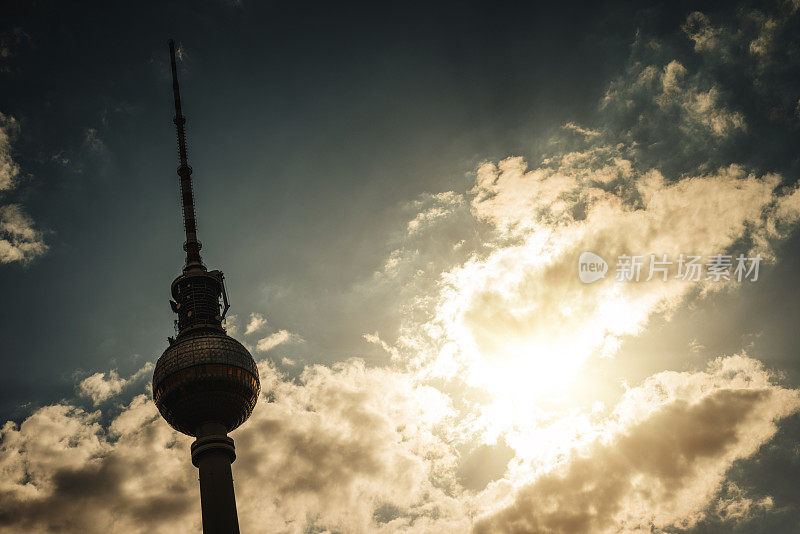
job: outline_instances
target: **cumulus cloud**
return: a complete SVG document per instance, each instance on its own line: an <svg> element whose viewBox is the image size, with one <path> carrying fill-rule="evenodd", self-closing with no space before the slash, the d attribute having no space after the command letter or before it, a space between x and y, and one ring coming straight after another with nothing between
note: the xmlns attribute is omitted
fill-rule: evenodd
<svg viewBox="0 0 800 534"><path fill-rule="evenodd" d="M690 296L729 288L729 284L705 280L689 281L676 278L674 270L666 281L658 276L648 282L646 265L640 283L622 283L616 280L612 269L621 255L668 254L674 261L682 254L700 255L706 264L713 254L729 253L737 246L750 257L772 258L772 241L786 236L797 220L797 189L783 190L777 175L757 176L734 164L705 175L669 181L656 169L641 171L614 147L599 147L548 159L531 171L521 158L509 158L496 164L488 163L479 168L471 202L475 216L491 223L497 229L496 246L489 254L475 257L445 273L433 317L422 331L411 322L406 337L432 336L432 353L416 352L414 356L433 376L463 376L470 385L488 387L500 395L508 389L551 394L560 382L575 374L592 354L613 355L622 336L638 334L654 313L669 314ZM582 251L593 251L611 263L612 274L590 287L577 278L577 260ZM557 369L550 360L555 351L561 355ZM508 388L516 376L521 383Z"/></svg>
<svg viewBox="0 0 800 534"><path fill-rule="evenodd" d="M558 468L519 490L512 503L501 511L481 520L476 526L475 532L544 532L559 533L640 532L669 527L689 528L702 518L706 507L720 490L725 473L735 460L750 456L776 433L776 421L798 410L800 402L799 392L775 386L757 361L741 356L713 361L707 371L695 374L667 372L650 377L642 386L628 391L615 412L623 428L611 438L599 441ZM739 518L754 504L740 494L734 502L729 498L716 505L732 519Z"/></svg>
<svg viewBox="0 0 800 534"><path fill-rule="evenodd" d="M298 382L285 381L269 363L259 363L264 392L249 423L234 433L239 459L233 464L242 530L258 532L268 523L276 532L306 532L310 527L348 532L396 531L416 527L444 532L464 532L469 526L460 504L447 495L448 479L440 474L453 460L453 450L433 432L435 425L451 412L447 399L440 391L418 384L410 375L383 369L369 369L354 359L329 367L316 366L305 369ZM112 530L130 532L200 532L195 468L190 463L189 438L173 432L159 416L150 396L138 395L105 425L99 413L88 413L67 403L40 408L18 426L9 422L0 430L0 527L9 533L53 530L91 533Z"/></svg>
<svg viewBox="0 0 800 534"><path fill-rule="evenodd" d="M21 206L17 204L0 205L0 263L6 263L17 262L26 263L45 253L48 247L43 241L41 233L35 229L32 219L23 211Z"/></svg>
<svg viewBox="0 0 800 534"><path fill-rule="evenodd" d="M446 527L451 522L463 530L468 526L457 502L448 497L443 490L449 480L439 480L438 472L453 461L452 449L433 433L434 425L449 413L447 398L435 389L419 385L408 375L385 369L367 369L355 359L330 368L321 366L308 367L301 376L301 386L279 381L273 391L276 402L259 407L262 411L236 438L243 452L240 468L253 483L239 491L254 513L250 518L251 530L278 516L281 524L297 521L296 531L300 531L310 510L318 527L348 532L400 530L417 521L422 525L439 518L444 532L457 530ZM281 496L280 504L264 498L267 490Z"/></svg>
<svg viewBox="0 0 800 534"><path fill-rule="evenodd" d="M550 145L558 147L531 166L520 156L479 165L473 187L464 195L450 192L440 194L451 206L468 205L472 217L490 228L478 227L483 247L473 247L473 255L444 269L433 292L425 298L414 295L414 317L405 324L397 341L411 363L432 377L463 380L468 386L485 388L502 397L514 392L542 395L565 389L592 356L613 356L624 336L637 335L656 313L666 317L692 298L730 289L731 284L656 278L648 282L624 284L614 281L614 267L620 255L667 256L674 262L682 255L699 255L707 265L714 254L741 254L773 261L775 242L786 238L797 224L800 194L777 173L752 169L727 157L731 139L749 134L748 121L731 96L732 91L708 69L689 68L690 61L669 56L673 49L639 35L634 43L628 68L610 84L600 103L599 121L590 129L570 122ZM611 263L611 275L591 286L582 285L576 274L577 260L583 250L597 253ZM713 31L705 14L691 14L683 29L705 51L722 33ZM386 271L400 274L407 266L423 264L429 258L408 246L391 254ZM424 234L420 221L451 219L457 214L435 206L422 208L409 224ZM642 280L650 277L645 266ZM560 354L557 363L549 355Z"/></svg>
<svg viewBox="0 0 800 534"><path fill-rule="evenodd" d="M80 394L91 399L94 404L97 405L120 393L128 385L142 378L151 374L154 368L153 364L149 362L128 378L121 378L116 370L112 370L107 373L99 372L92 375L84 379L79 383L78 388Z"/></svg>
<svg viewBox="0 0 800 534"><path fill-rule="evenodd" d="M595 351L613 356L623 335L637 335L653 313L670 313L687 298L730 287L701 281L690 283L675 279L621 285L611 277L592 286L583 285L576 276L577 256L584 250L598 251L612 261L620 254L693 251L703 256L741 246L745 252L772 257L771 241L786 237L797 220L798 190L782 188L778 175L757 176L734 164L704 175L668 180L656 169L643 170L617 147L598 146L546 159L531 171L521 157L479 167L471 201L473 213L496 228L495 249L445 273L433 317L422 329L429 345L410 329L404 332L415 352L409 357L427 374L449 380L462 378L468 386L490 392L493 397L464 428L483 432L483 440L502 432L517 454L507 478L489 486L480 499L489 510L504 500L520 480L535 478L516 493L512 504L478 523L478 532L633 532L655 528L691 526L705 515L733 461L751 456L776 433L774 422L797 410L797 392L773 386L757 361L740 357L716 361L706 373L664 373L651 378L642 387L629 391L615 412L619 420L593 425L589 416L574 417L568 412L517 409L547 397L549 402L571 386L564 378L575 377ZM745 517L748 509L769 509L767 496L754 501L743 497L717 502L716 513L731 522ZM587 443L582 436L606 435L615 428L613 437ZM574 455L551 473L547 469L564 454Z"/></svg>
<svg viewBox="0 0 800 534"><path fill-rule="evenodd" d="M588 439L615 426L608 421L597 427L594 414L569 408L571 386L593 358L615 355L623 338L639 334L656 314L666 318L690 301L735 288L733 284L666 279L627 284L614 281L614 264L620 255L700 255L706 263L712 254L743 254L775 261L774 244L786 238L797 226L799 193L779 174L735 163L727 149L734 139L751 134L748 117L735 106L732 89L707 72L689 68L692 62L669 57L667 48L638 37L627 72L612 82L600 105L602 120L591 128L569 123L551 144L560 148L529 166L521 156L479 165L474 185L462 198L474 218L490 226L480 230L485 248L475 248L471 257L444 270L431 297L416 297L396 344L386 344L426 377L448 383L447 391L461 409L458 433L491 443L501 435L517 454L505 476L476 497L475 505L490 510L523 483L533 496L480 523L485 532L594 532L686 527L710 512L734 521L748 510L769 510L769 498L726 497L709 509L733 460L752 456L775 433L773 422L795 411L795 392L767 387L768 392L720 391L705 399L676 400L648 416L659 423L639 422L616 433L613 442ZM631 449L644 434L669 442L673 436L659 434L659 425L701 417L728 427L731 439L716 445L681 474L641 470L626 473L623 460L615 457L617 444ZM577 258L583 250L598 253L611 263L611 275L590 287L577 278ZM726 33L713 31L705 15L692 15L685 28L702 52L722 49ZM586 483L609 499L609 509L598 511L592 501L601 495L591 495L571 509L568 498ZM390 256L392 273L426 259L402 253L407 247ZM588 473L588 467L605 463L620 471L622 480L613 481L612 473ZM764 432L750 441L739 438L756 425L747 414L754 414ZM635 508L658 510L657 499L665 501L662 510L649 517L629 515ZM657 488L666 483L680 493L672 502ZM742 420L722 409L727 401L740 407ZM574 455L555 472L548 469L566 455ZM678 447L676 461L693 452ZM427 220L427 208L411 221ZM644 486L628 485L628 475ZM437 211L438 224L449 215ZM650 503L639 494L655 496Z"/></svg>
<svg viewBox="0 0 800 534"><path fill-rule="evenodd" d="M387 368L368 368L356 359L334 365L307 367L296 382L287 380L269 363L259 362L263 391L250 422L234 433L239 459L233 464L242 530L259 531L266 523L283 532L306 532L309 528L345 532L465 532L471 528L472 518L485 504L460 490L457 480L458 453L443 429L455 414L450 398L442 391L422 384L411 374ZM723 482L725 472L736 459L748 457L774 434L777 422L800 407L798 392L779 387L757 361L743 355L717 359L703 372L662 372L629 389L597 433L598 438L552 469L512 493L493 490L509 486L506 479L490 484L491 502L511 501L475 524L476 532L617 532L693 524L710 504L717 515L736 521L752 510L769 508L769 496L750 496ZM168 428L148 395L137 395L126 406L90 413L67 403L40 408L19 425L9 422L0 431L0 527L9 532L57 530L68 532L141 532L200 531L195 468L190 465L189 439Z"/></svg>
<svg viewBox="0 0 800 534"><path fill-rule="evenodd" d="M672 59L662 66L655 64L643 65L638 63L631 67L630 75L615 80L607 91L602 103L605 109L620 114L646 110L648 114L639 118L644 121L662 120L669 117L676 121L682 133L694 136L691 140L696 141L698 136L705 134L720 137L745 128L744 118L740 112L732 111L720 101L720 88L710 81L700 72L690 73L678 60Z"/></svg>
<svg viewBox="0 0 800 534"><path fill-rule="evenodd" d="M724 38L722 34L724 33L721 28L713 27L708 16L701 12L692 12L687 18L682 27L683 30L694 44L694 48L696 52L711 51L718 51L722 45L721 40Z"/></svg>
<svg viewBox="0 0 800 534"><path fill-rule="evenodd" d="M27 215L18 203L0 203L0 263L10 263L15 262L26 263L46 252L47 246L44 242L41 232L35 229L33 220ZM15 118L0 113L0 195L10 192L15 186L20 171L17 163L13 160L11 145L19 130L19 126Z"/></svg>
<svg viewBox="0 0 800 534"><path fill-rule="evenodd" d="M774 509L774 499L769 495L756 498L749 495L736 484L732 482L727 482L720 493L720 497L714 505L712 511L722 522L742 522L757 516L761 513L770 511Z"/></svg>
<svg viewBox="0 0 800 534"><path fill-rule="evenodd" d="M245 329L245 335L249 335L261 330L266 326L267 322L263 315L259 313L250 313L250 319Z"/></svg>
<svg viewBox="0 0 800 534"><path fill-rule="evenodd" d="M9 532L60 531L65 532L101 532L111 530L129 532L199 531L199 512L196 500L196 474L187 459L189 454L188 440L179 437L162 422L152 401L144 395L138 395L108 427L98 423L99 413L88 413L74 406L62 404L41 408L19 425L9 422L0 431L0 529Z"/></svg>
<svg viewBox="0 0 800 534"><path fill-rule="evenodd" d="M235 314L227 314L223 321L223 325L228 335L235 338L238 331L238 316Z"/></svg>
<svg viewBox="0 0 800 534"><path fill-rule="evenodd" d="M398 356L398 352L397 348L391 345L382 339L380 338L379 334L376 332L371 334L369 333L362 334L362 338L368 343L376 345L380 347L385 351L391 355L396 358Z"/></svg>
<svg viewBox="0 0 800 534"><path fill-rule="evenodd" d="M441 219L446 217L462 204L463 200L461 196L451 191L448 191L415 201L413 204L415 208L423 208L418 212L414 218L407 223L407 230L410 235L434 223L437 219Z"/></svg>
<svg viewBox="0 0 800 534"><path fill-rule="evenodd" d="M745 3L736 10L734 20L730 20L723 11L712 16L699 12L691 13L682 29L693 42L695 49L703 60L723 79L740 81L737 90L741 93L741 98L757 108L761 120L766 118L770 123L795 128L796 120L794 109L799 84L796 77L797 59L794 51L797 45L797 17L798 3L793 1L768 3Z"/></svg>
<svg viewBox="0 0 800 534"><path fill-rule="evenodd" d="M256 350L260 352L265 352L271 350L279 345L291 342L302 342L302 337L296 334L291 333L286 330L280 330L260 339L259 339L256 345Z"/></svg>
<svg viewBox="0 0 800 534"><path fill-rule="evenodd" d="M12 117L0 113L0 192L11 189L15 179L19 173L19 168L12 158L11 149L11 143L14 137L18 134L19 128L18 122Z"/></svg>

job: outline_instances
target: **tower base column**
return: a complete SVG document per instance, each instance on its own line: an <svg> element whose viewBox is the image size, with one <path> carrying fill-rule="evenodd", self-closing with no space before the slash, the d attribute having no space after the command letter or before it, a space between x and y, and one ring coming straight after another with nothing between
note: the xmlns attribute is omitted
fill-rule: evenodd
<svg viewBox="0 0 800 534"><path fill-rule="evenodd" d="M227 436L225 426L217 423L207 423L198 428L196 441L191 445L192 461L199 470L203 530L204 534L239 534L238 519L235 500L231 466L235 458L235 450L233 440Z"/></svg>

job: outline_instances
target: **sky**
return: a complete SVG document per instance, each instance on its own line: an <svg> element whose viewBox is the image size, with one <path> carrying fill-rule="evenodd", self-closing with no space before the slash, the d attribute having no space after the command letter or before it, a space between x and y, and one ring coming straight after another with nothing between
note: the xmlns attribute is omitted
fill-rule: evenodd
<svg viewBox="0 0 800 534"><path fill-rule="evenodd" d="M250 421L232 433L239 455L232 467L242 532L289 533L793 533L800 522L800 376L797 275L800 270L800 127L800 2L705 2L507 3L503 2L293 3L218 0L188 3L6 2L0 25L0 323L0 532L201 532L199 494L188 438L172 430L157 413L150 385L153 367L173 333L168 286L184 265L167 39L176 39L200 237L206 266L224 271L231 307L225 328L251 351L260 369L262 392ZM606 264L605 276L585 284L578 274L584 251ZM699 256L702 277L681 276L681 260ZM713 277L714 259L732 261L726 277ZM638 281L624 264L636 256L644 262ZM668 271L648 273L658 258Z"/></svg>

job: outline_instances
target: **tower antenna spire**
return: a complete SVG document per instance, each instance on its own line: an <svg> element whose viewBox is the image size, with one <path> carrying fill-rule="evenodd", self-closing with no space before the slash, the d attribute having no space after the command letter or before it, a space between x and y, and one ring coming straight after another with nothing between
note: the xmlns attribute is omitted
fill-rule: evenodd
<svg viewBox="0 0 800 534"><path fill-rule="evenodd" d="M184 270L192 268L204 268L202 262L200 254L201 244L197 237L197 233L194 202L192 183L191 179L192 169L188 162L185 128L186 120L182 113L179 82L177 72L175 44L174 40L170 39L169 44L173 85L173 90L175 113L173 121L176 125L180 165L177 170L180 180L184 224L186 239L183 247L186 253L186 266Z"/></svg>

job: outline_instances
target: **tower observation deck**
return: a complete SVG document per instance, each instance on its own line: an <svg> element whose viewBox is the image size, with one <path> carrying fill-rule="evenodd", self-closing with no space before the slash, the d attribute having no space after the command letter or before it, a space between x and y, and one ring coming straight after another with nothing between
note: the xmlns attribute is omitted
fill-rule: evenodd
<svg viewBox="0 0 800 534"><path fill-rule="evenodd" d="M205 534L230 534L239 532L231 466L236 457L233 440L226 435L246 421L254 409L260 389L258 371L252 356L242 344L227 335L222 323L229 306L222 272L218 270L208 271L200 256L201 244L197 237L191 167L188 163L185 128L186 120L182 113L174 41L169 41L179 159L178 175L180 185L186 241L183 246L187 258L183 271L172 283L170 305L177 318L177 336L169 339L169 345L157 362L153 377L153 398L162 416L176 430L196 438L191 448L192 462L199 470L203 530Z"/></svg>

